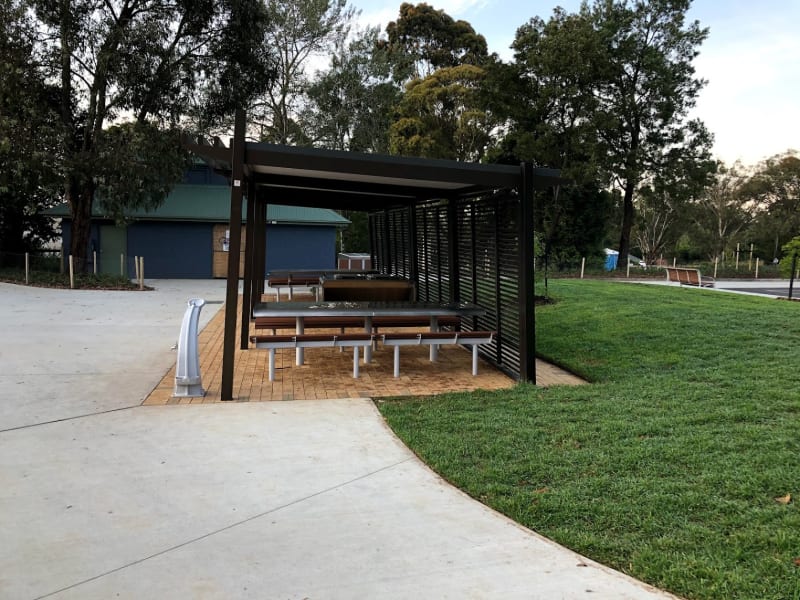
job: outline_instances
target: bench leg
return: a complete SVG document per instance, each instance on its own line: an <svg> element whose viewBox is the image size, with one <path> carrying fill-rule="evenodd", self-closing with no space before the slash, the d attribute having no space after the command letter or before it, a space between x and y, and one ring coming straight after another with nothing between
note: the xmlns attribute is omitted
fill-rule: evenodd
<svg viewBox="0 0 800 600"><path fill-rule="evenodd" d="M437 360L438 350L438 345L431 343L429 351L429 357L431 362L435 362ZM436 332L440 331L438 323L438 316L432 316L431 319L430 332Z"/></svg>
<svg viewBox="0 0 800 600"><path fill-rule="evenodd" d="M368 346L365 346L364 353L364 360L365 364L369 364L371 362L372 354L372 345ZM372 317L368 315L365 319L365 324L364 331L368 334L372 334L373 324Z"/></svg>
<svg viewBox="0 0 800 600"><path fill-rule="evenodd" d="M269 356L269 382L273 382L275 378L275 348L268 348Z"/></svg>
<svg viewBox="0 0 800 600"><path fill-rule="evenodd" d="M304 348L300 347L296 347L296 365L301 367L304 363ZM304 332L304 319L301 317L296 317L296 334L301 336Z"/></svg>
<svg viewBox="0 0 800 600"><path fill-rule="evenodd" d="M395 344L394 349L393 374L395 378L399 378L400 366L400 346Z"/></svg>
<svg viewBox="0 0 800 600"><path fill-rule="evenodd" d="M478 344L474 344L472 348L472 375L477 377L478 371Z"/></svg>
<svg viewBox="0 0 800 600"><path fill-rule="evenodd" d="M353 368L353 377L358 379L359 375L359 351L358 346L354 346L353 349L354 353Z"/></svg>

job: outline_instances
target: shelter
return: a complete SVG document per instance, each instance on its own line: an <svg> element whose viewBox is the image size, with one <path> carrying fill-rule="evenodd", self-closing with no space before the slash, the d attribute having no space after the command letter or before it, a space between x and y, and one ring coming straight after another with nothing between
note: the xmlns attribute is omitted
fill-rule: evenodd
<svg viewBox="0 0 800 600"><path fill-rule="evenodd" d="M240 347L246 350L252 309L263 294L264 228L266 205L274 200L289 205L368 211L370 218L372 266L383 273L405 276L416 282L420 301L472 301L486 308L487 314L472 323L474 328L490 328L498 332L496 341L483 350L483 356L516 379L535 381L534 260L533 192L561 184L558 170L535 168L527 162L517 166L479 164L290 147L245 141L246 123L244 111L237 111L230 148L219 140L210 145L201 140L187 141L185 146L231 180L230 231L231 256L239 252L243 196L247 197L248 228L245 258ZM238 281L230 268L227 285L222 375L222 400L232 400L238 294Z"/></svg>

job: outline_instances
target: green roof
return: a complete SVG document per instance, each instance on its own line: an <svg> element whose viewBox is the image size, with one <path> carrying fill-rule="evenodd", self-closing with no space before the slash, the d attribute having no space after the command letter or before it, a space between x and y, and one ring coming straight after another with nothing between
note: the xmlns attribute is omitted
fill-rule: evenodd
<svg viewBox="0 0 800 600"><path fill-rule="evenodd" d="M173 190L162 205L153 211L135 210L125 213L130 219L140 220L211 222L228 222L230 217L230 187L217 185L204 185L178 184ZM351 222L331 209L310 208L268 204L267 222L279 224L291 224L345 226ZM70 217L68 205L64 203L46 211L46 214L57 217ZM94 205L92 213L93 218L106 218L107 216ZM246 220L246 212L243 207L242 220Z"/></svg>

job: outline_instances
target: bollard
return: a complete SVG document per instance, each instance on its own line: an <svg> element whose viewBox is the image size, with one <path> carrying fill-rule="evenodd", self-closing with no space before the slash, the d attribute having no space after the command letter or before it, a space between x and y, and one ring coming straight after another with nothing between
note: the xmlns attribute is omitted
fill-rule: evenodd
<svg viewBox="0 0 800 600"><path fill-rule="evenodd" d="M173 397L201 397L205 395L205 391L202 387L199 363L198 338L199 316L202 307L205 303L204 299L195 298L188 301L188 307L184 315L179 337L177 350L178 354L177 358L175 382Z"/></svg>

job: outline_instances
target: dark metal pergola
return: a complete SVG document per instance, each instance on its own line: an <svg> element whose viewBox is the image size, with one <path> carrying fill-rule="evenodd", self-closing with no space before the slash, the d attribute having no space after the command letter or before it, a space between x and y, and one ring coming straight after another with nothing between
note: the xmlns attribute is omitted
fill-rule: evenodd
<svg viewBox="0 0 800 600"><path fill-rule="evenodd" d="M223 400L232 400L241 241L242 197L248 198L240 348L249 348L248 329L253 306L264 292L266 209L268 203L299 206L364 211L370 213L372 254L381 272L404 274L423 284L423 290L435 290L438 299L495 302L499 306L485 306L495 317L493 324L506 327L508 342L505 352L498 346L486 357L518 379L535 382L535 363L533 197L535 189L545 189L561 184L558 170L535 168L527 162L517 166L481 164L290 147L245 141L246 121L244 111L237 111L230 148L221 143L188 142L185 146L231 180L230 240L225 312L221 395ZM474 249L485 227L481 219L486 205L498 207L489 217L495 225L494 256L476 257ZM509 307L513 320L502 314L501 300L516 295L516 304ZM481 290L488 272L494 279L489 286L498 292L487 297ZM471 260L459 255L459 244L473 248ZM432 272L438 277L438 284L429 285ZM498 266L502 260L511 265L503 270ZM517 250L509 263L509 248ZM512 359L503 361L510 347Z"/></svg>

